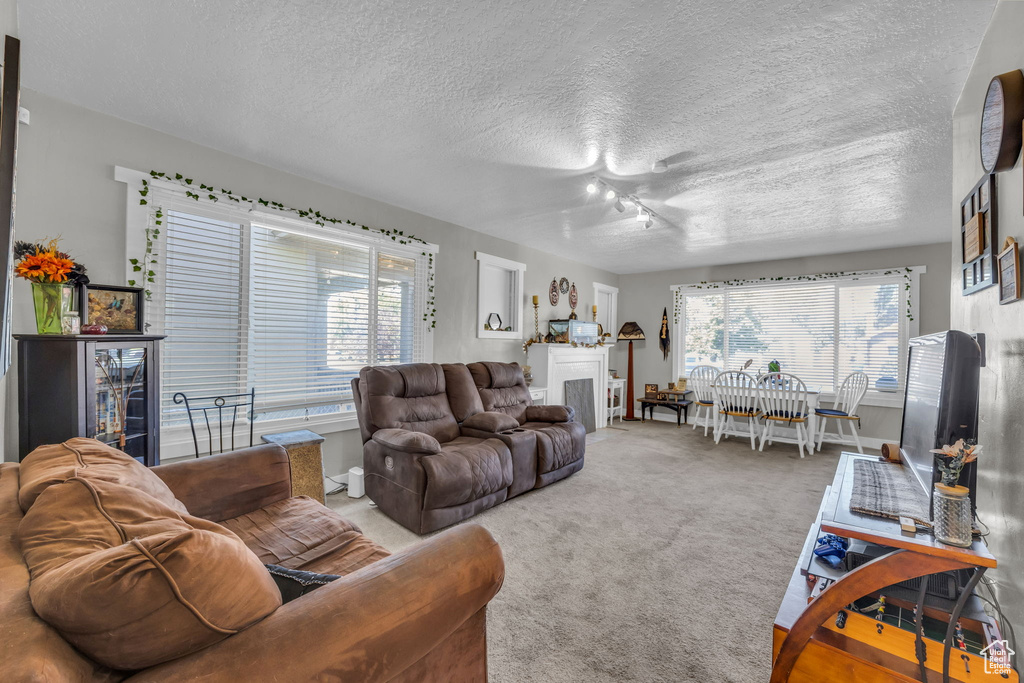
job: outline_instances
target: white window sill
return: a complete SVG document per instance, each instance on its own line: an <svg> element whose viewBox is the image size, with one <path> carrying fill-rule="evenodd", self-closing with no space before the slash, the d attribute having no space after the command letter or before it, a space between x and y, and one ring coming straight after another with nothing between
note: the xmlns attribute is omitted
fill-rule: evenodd
<svg viewBox="0 0 1024 683"><path fill-rule="evenodd" d="M325 416L319 419L292 418L277 420L257 421L253 439L253 445L262 445L261 435L305 429L322 435L350 430L359 428L356 414L352 412L339 416ZM161 429L160 448L161 463L165 464L178 459L195 457L195 449L190 429L187 426L169 429ZM246 438L248 429L237 429L235 436L236 448L249 447ZM208 441L205 425L197 427L196 433L201 449L208 447ZM226 442L225 451L230 450L230 444ZM214 446L217 446L215 430Z"/></svg>
<svg viewBox="0 0 1024 683"><path fill-rule="evenodd" d="M868 391L860 405L902 409L904 403L903 392L888 392ZM835 392L821 392L819 403L820 406L829 407L834 403L836 396Z"/></svg>

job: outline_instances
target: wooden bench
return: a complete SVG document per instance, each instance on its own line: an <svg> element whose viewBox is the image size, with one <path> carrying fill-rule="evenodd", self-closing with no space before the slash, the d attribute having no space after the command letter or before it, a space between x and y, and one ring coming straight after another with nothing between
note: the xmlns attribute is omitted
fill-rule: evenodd
<svg viewBox="0 0 1024 683"><path fill-rule="evenodd" d="M689 400L670 400L644 397L635 400L640 404L642 422L646 421L646 411L650 411L652 421L653 419L654 408L659 406L669 408L675 411L677 416L677 427L681 427L682 422L687 420L688 407L693 402ZM686 390L686 394L691 393Z"/></svg>

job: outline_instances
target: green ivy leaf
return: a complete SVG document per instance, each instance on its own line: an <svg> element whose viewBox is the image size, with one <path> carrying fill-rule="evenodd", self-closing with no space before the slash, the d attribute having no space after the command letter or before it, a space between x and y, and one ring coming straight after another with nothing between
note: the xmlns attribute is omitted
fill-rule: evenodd
<svg viewBox="0 0 1024 683"><path fill-rule="evenodd" d="M133 266L133 272L138 272L142 270L142 266L138 265Z"/></svg>
<svg viewBox="0 0 1024 683"><path fill-rule="evenodd" d="M133 259L129 259L130 263L134 265L137 265L139 261L135 258L131 258Z"/></svg>
<svg viewBox="0 0 1024 683"><path fill-rule="evenodd" d="M129 286L135 286L136 282L135 280L129 280L128 283Z"/></svg>
<svg viewBox="0 0 1024 683"><path fill-rule="evenodd" d="M143 199L141 199L139 203L141 204L139 205L144 205L148 204L147 200Z"/></svg>

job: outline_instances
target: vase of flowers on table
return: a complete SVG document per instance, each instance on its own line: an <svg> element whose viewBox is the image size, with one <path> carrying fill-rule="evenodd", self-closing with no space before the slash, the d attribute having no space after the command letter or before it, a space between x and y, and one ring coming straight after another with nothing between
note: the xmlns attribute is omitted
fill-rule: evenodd
<svg viewBox="0 0 1024 683"><path fill-rule="evenodd" d="M19 241L14 244L15 272L17 276L29 281L32 285L34 309L38 334L62 334L62 319L71 309L75 286L88 283L85 267L77 263L67 254L58 250L58 240L54 239L44 244Z"/></svg>
<svg viewBox="0 0 1024 683"><path fill-rule="evenodd" d="M937 454L937 466L942 480L934 485L933 506L933 530L936 539L943 543L960 547L969 547L972 542L972 519L969 495L969 488L958 484L961 471L965 465L976 460L981 452L981 446L970 440L959 439L954 445L948 445L930 451Z"/></svg>

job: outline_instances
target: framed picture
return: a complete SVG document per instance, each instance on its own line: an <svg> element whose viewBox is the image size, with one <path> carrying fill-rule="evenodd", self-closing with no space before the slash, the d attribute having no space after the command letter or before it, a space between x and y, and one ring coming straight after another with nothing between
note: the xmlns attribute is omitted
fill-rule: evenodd
<svg viewBox="0 0 1024 683"><path fill-rule="evenodd" d="M90 284L80 286L79 307L82 324L101 324L107 326L109 334L142 334L144 330L144 297L143 288Z"/></svg>
<svg viewBox="0 0 1024 683"><path fill-rule="evenodd" d="M997 204L996 189L993 175L985 175L961 202L960 216L961 276L960 290L966 296L997 284L998 274L996 251L998 235L995 208Z"/></svg>
<svg viewBox="0 0 1024 683"><path fill-rule="evenodd" d="M999 277L1000 304L1005 304L1020 300L1021 279L1019 265L1019 250L1017 242L1011 242L997 257Z"/></svg>
<svg viewBox="0 0 1024 683"><path fill-rule="evenodd" d="M657 398L658 394L658 384L645 384L645 398Z"/></svg>

